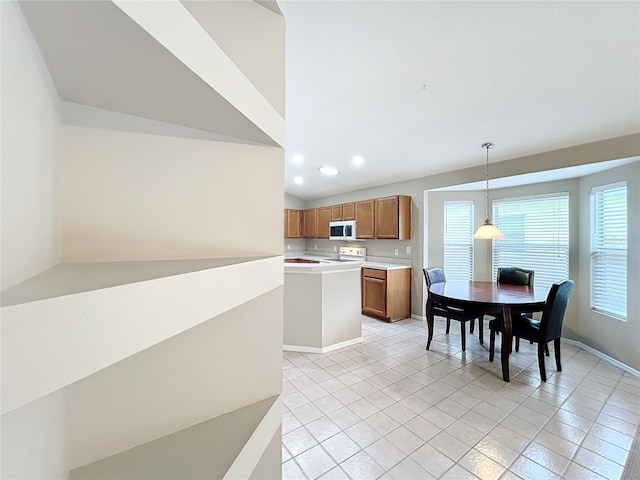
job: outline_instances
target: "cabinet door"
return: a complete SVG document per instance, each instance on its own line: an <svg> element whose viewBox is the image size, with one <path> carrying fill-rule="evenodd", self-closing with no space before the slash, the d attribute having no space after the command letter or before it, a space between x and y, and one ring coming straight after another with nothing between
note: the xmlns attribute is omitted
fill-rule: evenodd
<svg viewBox="0 0 640 480"><path fill-rule="evenodd" d="M329 238L329 224L331 216L331 207L318 207L317 210L317 229L316 234L317 238Z"/></svg>
<svg viewBox="0 0 640 480"><path fill-rule="evenodd" d="M300 238L303 236L302 225L302 211L293 209L285 209L285 238Z"/></svg>
<svg viewBox="0 0 640 480"><path fill-rule="evenodd" d="M397 195L392 197L388 197L376 199L376 238L381 239L398 239L398 199Z"/></svg>
<svg viewBox="0 0 640 480"><path fill-rule="evenodd" d="M317 209L308 209L304 211L304 238L316 238L317 234Z"/></svg>
<svg viewBox="0 0 640 480"><path fill-rule="evenodd" d="M375 238L375 220L374 216L375 210L374 200L366 200L366 201L355 202L355 210L356 230L357 238L366 239L371 239Z"/></svg>
<svg viewBox="0 0 640 480"><path fill-rule="evenodd" d="M356 219L355 214L355 203L348 203L342 205L342 213L343 211L342 219L345 220L354 220Z"/></svg>
<svg viewBox="0 0 640 480"><path fill-rule="evenodd" d="M343 220L343 205L333 205L331 208L331 221L339 221Z"/></svg>
<svg viewBox="0 0 640 480"><path fill-rule="evenodd" d="M378 278L370 277L363 275L361 284L362 304L362 313L380 318L387 318L386 307L386 280Z"/></svg>
<svg viewBox="0 0 640 480"><path fill-rule="evenodd" d="M411 197L407 196L394 196L375 199L376 220L375 225L377 239L395 239L406 240L411 238Z"/></svg>

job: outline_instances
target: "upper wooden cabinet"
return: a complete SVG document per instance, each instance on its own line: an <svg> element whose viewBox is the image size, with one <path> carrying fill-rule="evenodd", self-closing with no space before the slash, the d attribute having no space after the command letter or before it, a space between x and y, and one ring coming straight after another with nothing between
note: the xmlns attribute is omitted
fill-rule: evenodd
<svg viewBox="0 0 640 480"><path fill-rule="evenodd" d="M347 204L342 204L342 220L355 220L355 203L345 203Z"/></svg>
<svg viewBox="0 0 640 480"><path fill-rule="evenodd" d="M375 200L370 200L360 201L355 203L356 236L360 239L375 239Z"/></svg>
<svg viewBox="0 0 640 480"><path fill-rule="evenodd" d="M304 217L303 221L304 227L304 238L317 238L317 209L312 209L304 210Z"/></svg>
<svg viewBox="0 0 640 480"><path fill-rule="evenodd" d="M316 237L329 239L329 223L331 219L332 211L331 205L326 207L317 207L317 220Z"/></svg>
<svg viewBox="0 0 640 480"><path fill-rule="evenodd" d="M300 238L304 236L303 227L303 211L299 210L291 209L285 209L284 229L285 238Z"/></svg>
<svg viewBox="0 0 640 480"><path fill-rule="evenodd" d="M339 221L343 220L343 205L335 205L331 206L331 221Z"/></svg>
<svg viewBox="0 0 640 480"><path fill-rule="evenodd" d="M411 239L411 196L392 196L375 199L375 238L380 239L393 239L406 240Z"/></svg>
<svg viewBox="0 0 640 480"><path fill-rule="evenodd" d="M358 239L388 239L407 240L411 239L411 197L399 195L342 204L315 208L303 210L285 209L285 238L329 238L329 225L330 221L351 220L356 220L356 233Z"/></svg>

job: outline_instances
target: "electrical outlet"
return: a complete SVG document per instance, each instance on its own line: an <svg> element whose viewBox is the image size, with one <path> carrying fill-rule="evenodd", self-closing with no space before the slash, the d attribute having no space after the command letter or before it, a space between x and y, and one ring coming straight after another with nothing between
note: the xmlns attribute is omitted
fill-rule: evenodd
<svg viewBox="0 0 640 480"><path fill-rule="evenodd" d="M290 250L291 249L291 245L289 244L287 244L287 249Z"/></svg>
<svg viewBox="0 0 640 480"><path fill-rule="evenodd" d="M394 249L394 254L397 256L399 254L399 250L398 249Z"/></svg>
<svg viewBox="0 0 640 480"><path fill-rule="evenodd" d="M333 251L336 252L337 250L337 246L334 245L333 247Z"/></svg>
<svg viewBox="0 0 640 480"><path fill-rule="evenodd" d="M407 254L411 254L411 246L406 246L406 252Z"/></svg>
<svg viewBox="0 0 640 480"><path fill-rule="evenodd" d="M314 250L317 250L317 244L314 244Z"/></svg>

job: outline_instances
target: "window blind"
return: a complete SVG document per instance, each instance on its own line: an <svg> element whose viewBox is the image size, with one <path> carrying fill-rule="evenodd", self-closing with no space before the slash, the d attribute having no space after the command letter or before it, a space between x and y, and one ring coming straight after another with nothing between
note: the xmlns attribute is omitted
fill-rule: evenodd
<svg viewBox="0 0 640 480"><path fill-rule="evenodd" d="M622 319L627 319L627 191L626 182L593 188L591 192L591 293L591 309Z"/></svg>
<svg viewBox="0 0 640 480"><path fill-rule="evenodd" d="M568 278L569 270L569 195L566 191L547 195L501 199L493 201L493 220L495 225L506 237L493 240L493 278L497 277L497 269L503 267L518 267L534 270L535 287L548 288L553 284Z"/></svg>
<svg viewBox="0 0 640 480"><path fill-rule="evenodd" d="M444 204L444 263L443 267L448 280L473 280L473 202L469 201L446 201Z"/></svg>

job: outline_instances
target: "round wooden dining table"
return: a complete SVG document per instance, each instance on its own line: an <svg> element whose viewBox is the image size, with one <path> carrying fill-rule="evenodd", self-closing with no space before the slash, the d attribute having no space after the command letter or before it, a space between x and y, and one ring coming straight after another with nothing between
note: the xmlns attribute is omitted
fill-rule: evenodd
<svg viewBox="0 0 640 480"><path fill-rule="evenodd" d="M501 284L496 282L478 281L449 281L445 282L432 284L428 289L428 296L426 306L426 313L428 330L427 351L432 342L434 325L433 306L456 307L482 314L495 315L501 315L503 320L503 328L501 348L501 356L502 372L504 381L510 381L509 368L509 357L512 346L512 314L519 314L523 312L531 312L543 310L546 300L548 289L525 286Z"/></svg>

